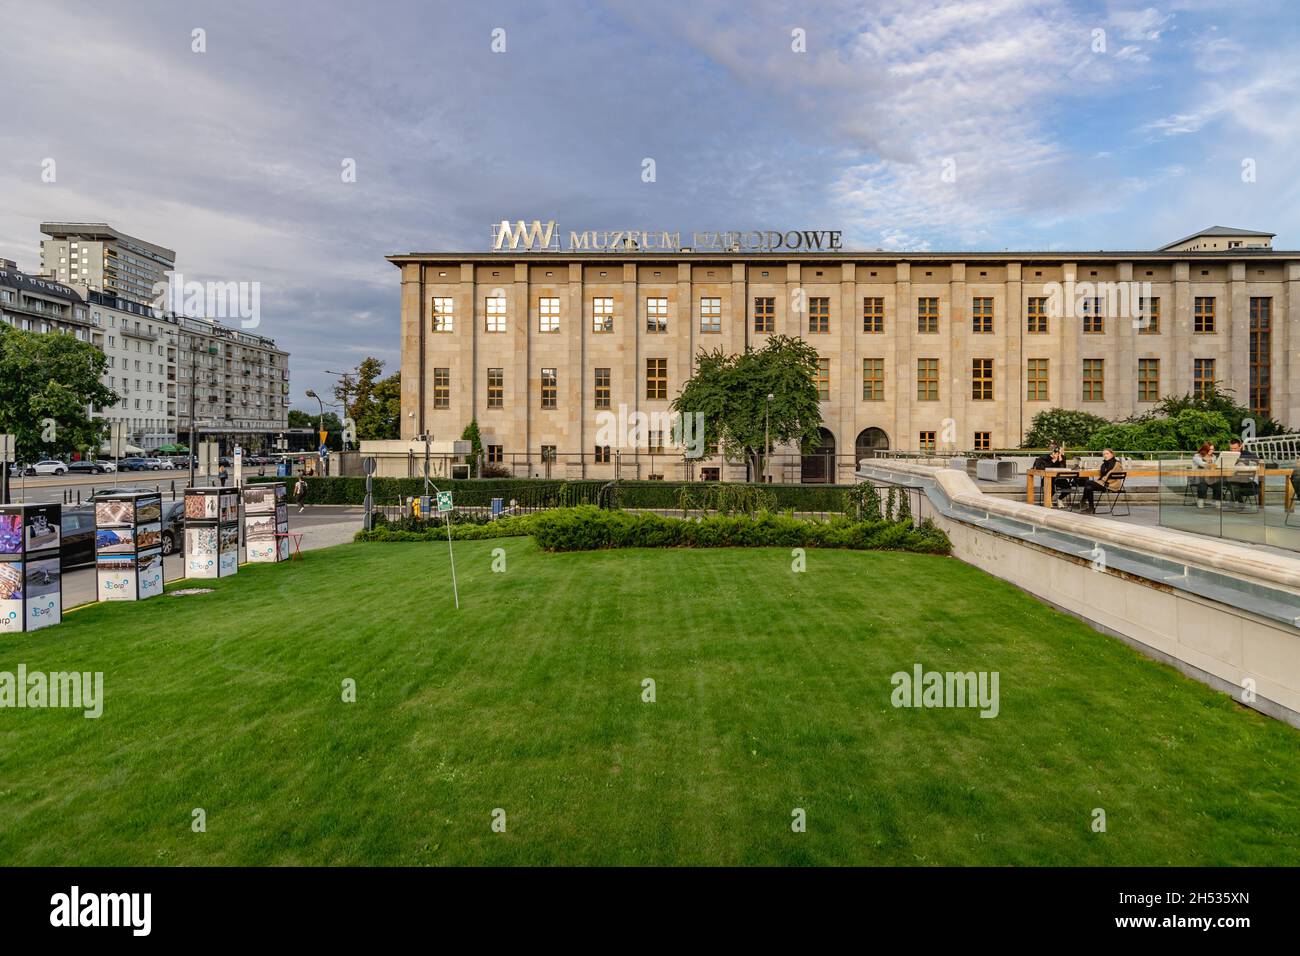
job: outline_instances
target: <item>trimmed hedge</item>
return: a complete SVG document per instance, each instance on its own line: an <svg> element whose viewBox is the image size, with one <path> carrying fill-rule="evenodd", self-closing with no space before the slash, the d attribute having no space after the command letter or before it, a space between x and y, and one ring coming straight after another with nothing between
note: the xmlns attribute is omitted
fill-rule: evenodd
<svg viewBox="0 0 1300 956"><path fill-rule="evenodd" d="M478 540L531 535L533 531L532 522L536 515L506 516L486 524L451 524L451 536L452 540ZM384 526L377 527L370 531L359 531L353 536L356 542L400 542L445 541L447 537L446 527L439 523L431 525L424 530L416 531Z"/></svg>
<svg viewBox="0 0 1300 956"><path fill-rule="evenodd" d="M944 554L950 553L950 541L940 529L927 522L916 528L909 522L878 520L857 521L838 517L825 522L804 520L767 512L754 517L742 515L711 515L696 519L670 518L651 513L633 513L582 506L535 514L531 532L541 548L548 551L574 551L629 547L800 547L869 550L900 550Z"/></svg>
<svg viewBox="0 0 1300 956"><path fill-rule="evenodd" d="M609 485L609 481L524 478L440 479L435 483L441 491L452 491L457 505L488 507L492 498L515 499L524 507L611 503L618 508L674 510L680 508L683 487L701 495L717 490L719 482L618 481L613 502L601 502L601 491ZM727 483L730 487L759 489L774 496L774 509L810 512L844 512L845 493L857 485L830 485ZM359 505L364 503L365 477L306 477L308 504ZM424 480L419 478L372 478L375 505L391 505L425 493ZM269 477L247 479L252 482L273 481L287 482L291 490L294 480Z"/></svg>
<svg viewBox="0 0 1300 956"><path fill-rule="evenodd" d="M694 519L669 518L655 514L605 510L592 506L581 506L499 519L489 524L451 524L452 540L472 540L529 535L546 551L576 551L631 547L794 547L869 550L896 550L941 554L950 554L950 541L942 531L928 521L917 528L906 522L879 520L857 521L839 516L828 521L810 521L767 512L754 517L715 515ZM383 527L357 533L354 540L366 542L402 542L446 540L446 527L439 524L420 532Z"/></svg>

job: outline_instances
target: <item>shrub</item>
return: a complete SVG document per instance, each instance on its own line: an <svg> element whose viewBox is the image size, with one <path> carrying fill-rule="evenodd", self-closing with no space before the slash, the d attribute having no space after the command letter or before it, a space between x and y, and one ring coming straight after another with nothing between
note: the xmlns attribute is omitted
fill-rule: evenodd
<svg viewBox="0 0 1300 956"><path fill-rule="evenodd" d="M628 547L815 547L872 550L890 549L947 554L951 543L940 529L928 521L919 526L880 519L860 521L838 516L827 521L808 521L766 512L754 516L717 514L691 519L670 518L654 514L603 510L588 505L555 510L533 515L532 533L541 548L550 551L578 551Z"/></svg>
<svg viewBox="0 0 1300 956"><path fill-rule="evenodd" d="M1032 419L1031 426L1022 443L1021 448L1045 448L1055 443L1063 443L1068 447L1084 445L1092 433L1111 423L1105 418L1086 412L1062 408L1053 408L1037 413Z"/></svg>
<svg viewBox="0 0 1300 956"><path fill-rule="evenodd" d="M532 533L532 521L536 515L507 516L487 523L452 523L451 536L453 540L482 540L502 537L525 536ZM391 524L380 524L370 531L360 530L354 536L354 540L364 542L393 542L446 541L448 529L442 523L424 522L422 527L411 525L396 526Z"/></svg>

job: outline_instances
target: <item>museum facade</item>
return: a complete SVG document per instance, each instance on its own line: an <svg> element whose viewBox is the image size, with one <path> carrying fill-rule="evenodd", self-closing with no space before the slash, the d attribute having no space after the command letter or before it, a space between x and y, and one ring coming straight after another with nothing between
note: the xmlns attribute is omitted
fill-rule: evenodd
<svg viewBox="0 0 1300 956"><path fill-rule="evenodd" d="M1117 419L1150 409L1159 399L1218 386L1232 389L1241 403L1291 426L1300 419L1300 328L1300 253L1275 250L1269 233L1213 226L1154 251L1022 252L747 251L738 240L718 249L643 247L628 237L615 249L560 249L558 243L501 243L489 253L414 253L387 257L401 271L402 438L458 439L470 420L478 421L487 460L520 475L745 479L745 462L685 458L671 431L669 408L701 350L739 352L774 335L798 335L818 349L823 442L813 457L775 448L772 477L777 481L851 480L855 460L880 449L953 453L1016 447L1039 411L1062 406Z"/></svg>

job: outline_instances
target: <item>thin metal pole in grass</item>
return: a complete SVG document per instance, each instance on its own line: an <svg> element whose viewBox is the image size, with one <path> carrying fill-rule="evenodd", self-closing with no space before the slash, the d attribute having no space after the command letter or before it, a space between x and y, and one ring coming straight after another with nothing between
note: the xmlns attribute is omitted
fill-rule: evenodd
<svg viewBox="0 0 1300 956"><path fill-rule="evenodd" d="M454 552L452 544L451 525L451 516L452 512L450 509L443 520L446 524L449 553L455 608L459 610L458 588L457 583L454 564ZM435 484L429 481L427 474L426 479L437 495L441 495L441 493Z"/></svg>

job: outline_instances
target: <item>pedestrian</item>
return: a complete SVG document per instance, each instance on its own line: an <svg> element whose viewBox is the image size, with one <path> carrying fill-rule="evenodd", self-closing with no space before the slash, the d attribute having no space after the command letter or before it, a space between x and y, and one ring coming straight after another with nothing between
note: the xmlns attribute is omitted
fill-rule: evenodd
<svg viewBox="0 0 1300 956"><path fill-rule="evenodd" d="M218 475L220 486L224 487L228 479L228 472L227 468L224 464L220 466Z"/></svg>
<svg viewBox="0 0 1300 956"><path fill-rule="evenodd" d="M294 494L299 506L299 513L302 513L305 507L307 489L307 485L304 479L300 476L294 486Z"/></svg>

